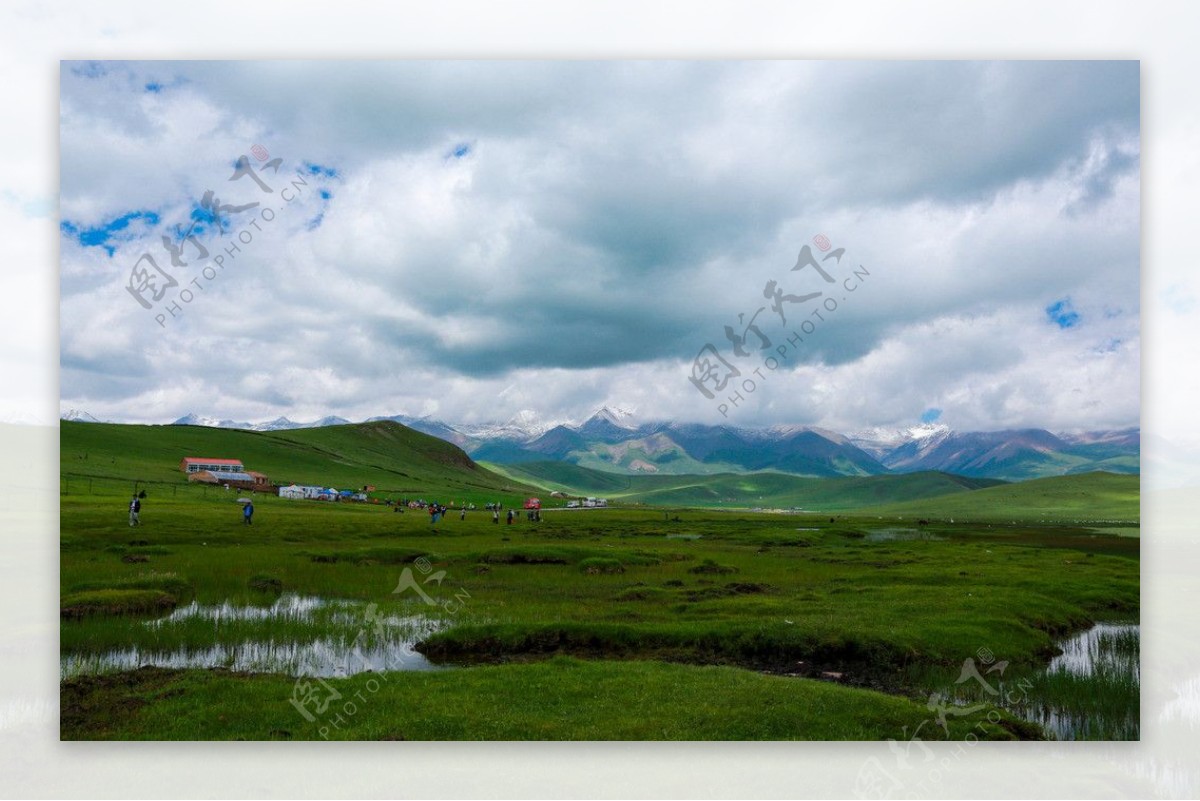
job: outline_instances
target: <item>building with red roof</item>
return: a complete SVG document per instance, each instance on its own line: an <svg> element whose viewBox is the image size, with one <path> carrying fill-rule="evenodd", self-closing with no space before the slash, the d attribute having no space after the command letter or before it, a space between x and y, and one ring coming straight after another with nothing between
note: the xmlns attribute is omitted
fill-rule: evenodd
<svg viewBox="0 0 1200 801"><path fill-rule="evenodd" d="M194 473L202 471L227 472L234 472L241 473L245 471L241 460L231 459L200 457L184 457L180 464L180 469L186 473Z"/></svg>

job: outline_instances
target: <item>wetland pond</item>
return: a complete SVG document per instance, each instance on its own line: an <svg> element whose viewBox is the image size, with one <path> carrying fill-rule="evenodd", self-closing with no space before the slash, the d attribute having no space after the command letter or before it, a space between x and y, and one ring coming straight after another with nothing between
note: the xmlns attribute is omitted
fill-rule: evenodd
<svg viewBox="0 0 1200 801"><path fill-rule="evenodd" d="M1041 726L1057 740L1138 740L1140 735L1140 624L1130 622L1100 622L1086 630L1055 642L1061 652L1044 668L1032 671L1006 671L1003 679L992 676L986 679L994 686L995 694L988 694L977 684L967 683L954 686L950 701L961 708L979 703L992 703Z"/></svg>
<svg viewBox="0 0 1200 801"><path fill-rule="evenodd" d="M145 666L182 669L224 668L233 671L319 677L341 677L367 672L448 669L425 658L413 646L445 626L446 622L419 615L378 614L370 604L285 593L267 605L192 602L158 618L137 622L139 636L125 639L119 647L88 647L65 650L60 659L60 679L130 670ZM955 706L991 702L1042 726L1058 740L1134 740L1139 739L1140 625L1127 622L1104 622L1055 643L1061 651L1045 668L994 677L998 695L987 695L964 684L947 687ZM917 530L886 530L883 540L924 536ZM71 625L92 626L85 620Z"/></svg>
<svg viewBox="0 0 1200 801"><path fill-rule="evenodd" d="M165 616L141 622L150 640L156 633L179 634L174 639L198 640L201 631L210 638L223 628L245 627L250 637L233 642L215 642L199 646L182 644L167 648L133 645L127 647L64 653L60 659L60 679L137 669L145 665L167 668L222 668L234 671L289 674L294 676L341 677L369 671L441 669L412 648L415 644L441 628L443 623L420 615L402 616L375 614L372 608L361 603L285 593L269 605L203 604L194 601ZM311 638L300 636L309 625L328 635Z"/></svg>
<svg viewBox="0 0 1200 801"><path fill-rule="evenodd" d="M1136 740L1140 738L1140 623L1108 622L1098 624L1057 644L1063 650L1035 680L1031 702L1018 712L1024 717L1038 723L1061 740Z"/></svg>

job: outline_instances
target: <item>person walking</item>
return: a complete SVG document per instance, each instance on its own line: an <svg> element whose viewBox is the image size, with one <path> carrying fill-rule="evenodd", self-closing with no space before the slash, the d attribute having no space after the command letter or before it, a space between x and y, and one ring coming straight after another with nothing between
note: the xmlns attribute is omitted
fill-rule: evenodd
<svg viewBox="0 0 1200 801"><path fill-rule="evenodd" d="M493 510L493 522L494 524L498 524L499 516L498 509L497 511L494 507Z"/></svg>
<svg viewBox="0 0 1200 801"><path fill-rule="evenodd" d="M507 513L507 524L510 525L513 523L514 517L513 509L509 509Z"/></svg>
<svg viewBox="0 0 1200 801"><path fill-rule="evenodd" d="M465 521L466 508L465 504L461 509L460 514L460 521Z"/></svg>
<svg viewBox="0 0 1200 801"><path fill-rule="evenodd" d="M252 518L254 511L253 502L248 500L244 505L243 512L244 524L248 525L252 525Z"/></svg>
<svg viewBox="0 0 1200 801"><path fill-rule="evenodd" d="M129 505L129 524L132 528L140 525L140 512L141 502L137 495L134 493Z"/></svg>

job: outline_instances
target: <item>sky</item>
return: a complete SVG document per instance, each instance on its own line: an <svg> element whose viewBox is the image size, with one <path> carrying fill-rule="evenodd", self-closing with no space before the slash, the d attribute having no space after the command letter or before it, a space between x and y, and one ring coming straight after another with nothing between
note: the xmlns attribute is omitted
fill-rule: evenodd
<svg viewBox="0 0 1200 801"><path fill-rule="evenodd" d="M60 406L118 422L168 422L187 413L246 421L405 414L468 423L525 418L580 421L602 405L629 411L633 418L747 425L800 424L849 431L936 422L967 431L1039 426L1060 432L1139 425L1140 323L1139 308L1140 104L1138 62L681 62L270 62L105 62L62 62L60 73Z"/></svg>

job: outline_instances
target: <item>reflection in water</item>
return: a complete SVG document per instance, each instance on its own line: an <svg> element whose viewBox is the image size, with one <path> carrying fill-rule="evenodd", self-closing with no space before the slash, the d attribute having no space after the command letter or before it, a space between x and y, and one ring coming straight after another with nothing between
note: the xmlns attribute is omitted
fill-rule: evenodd
<svg viewBox="0 0 1200 801"><path fill-rule="evenodd" d="M1062 653L1054 658L1046 669L1048 673L1061 671L1084 677L1095 676L1107 672L1133 676L1135 680L1140 681L1139 637L1140 625L1135 623L1097 623L1091 628L1059 643Z"/></svg>
<svg viewBox="0 0 1200 801"><path fill-rule="evenodd" d="M60 678L132 670L146 665L169 668L219 668L247 672L282 673L296 676L339 677L368 671L401 670L430 670L438 668L412 647L442 627L443 623L420 616L366 615L363 604L342 600L330 600L286 592L268 606L237 605L228 601L218 604L190 603L161 618L142 623L145 627L160 628L196 620L213 622L214 626L239 621L270 623L311 623L319 611L323 621L346 628L347 635L300 641L292 639L256 639L197 647L184 646L173 650L142 649L136 646L99 653L65 653L60 660ZM368 627L372 636L364 639Z"/></svg>
<svg viewBox="0 0 1200 801"><path fill-rule="evenodd" d="M369 671L400 670L433 670L439 668L413 649L413 642L392 642L364 648L353 643L326 639L307 642L248 642L197 649L181 649L171 652L151 652L133 648L97 654L73 654L62 657L59 678L132 670L147 665L166 668L221 668L243 672L280 673L296 676L341 677Z"/></svg>
<svg viewBox="0 0 1200 801"><path fill-rule="evenodd" d="M1034 681L1035 691L1030 703L1015 711L1040 724L1061 740L1137 740L1140 732L1140 625L1135 623L1098 623L1091 628L1057 644L1063 650Z"/></svg>
<svg viewBox="0 0 1200 801"><path fill-rule="evenodd" d="M302 596L292 593L285 593L269 606L258 606L236 605L228 601L215 605L202 605L195 601L178 608L165 617L150 621L146 625L155 626L192 619L211 620L215 622L238 620L249 620L253 621L274 620L309 621L316 610L329 606L354 606L350 601L330 601L314 596Z"/></svg>

